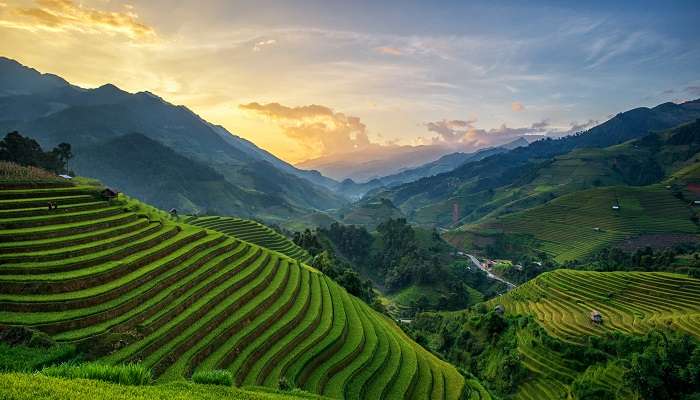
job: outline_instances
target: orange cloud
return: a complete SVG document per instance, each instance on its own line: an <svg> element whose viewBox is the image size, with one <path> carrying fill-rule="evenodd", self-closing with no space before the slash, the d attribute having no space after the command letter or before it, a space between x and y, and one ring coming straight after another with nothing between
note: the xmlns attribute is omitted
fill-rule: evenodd
<svg viewBox="0 0 700 400"><path fill-rule="evenodd" d="M350 116L335 111L328 107L320 105L311 105L295 107L290 107L275 103L262 104L255 102L251 103L238 105L240 109L253 112L266 117L277 122L287 136L303 146L309 153L310 158L363 149L373 145L368 138L366 127L358 117Z"/></svg>
<svg viewBox="0 0 700 400"><path fill-rule="evenodd" d="M390 55L395 56L399 56L403 55L403 53L400 49L393 47L383 46L385 47L379 47L375 49L378 52L382 54Z"/></svg>
<svg viewBox="0 0 700 400"><path fill-rule="evenodd" d="M32 31L42 30L67 32L71 31L85 33L98 33L114 35L118 34L125 35L132 39L151 39L157 37L154 29L138 20L138 15L133 12L133 7L126 7L124 12L104 11L77 4L71 0L37 0L34 7L9 6L3 3L0 4L0 25L7 27Z"/></svg>
<svg viewBox="0 0 700 400"><path fill-rule="evenodd" d="M525 110L525 109L524 105L520 102L518 101L514 101L513 103L512 101L511 107L512 111L516 112L520 112Z"/></svg>

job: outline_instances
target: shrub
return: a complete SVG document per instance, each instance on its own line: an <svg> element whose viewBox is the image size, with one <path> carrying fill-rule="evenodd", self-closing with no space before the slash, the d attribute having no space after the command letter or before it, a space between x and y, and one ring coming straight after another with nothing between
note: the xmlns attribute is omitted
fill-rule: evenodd
<svg viewBox="0 0 700 400"><path fill-rule="evenodd" d="M150 383L152 378L151 371L143 366L138 364L114 365L110 365L99 363L94 363L72 364L65 363L58 365L45 368L41 370L42 374L55 377L92 379L121 384L126 385L146 385Z"/></svg>
<svg viewBox="0 0 700 400"><path fill-rule="evenodd" d="M233 377L230 371L224 370L211 370L207 371L196 372L192 377L192 381L198 384L209 384L227 386L233 386Z"/></svg>

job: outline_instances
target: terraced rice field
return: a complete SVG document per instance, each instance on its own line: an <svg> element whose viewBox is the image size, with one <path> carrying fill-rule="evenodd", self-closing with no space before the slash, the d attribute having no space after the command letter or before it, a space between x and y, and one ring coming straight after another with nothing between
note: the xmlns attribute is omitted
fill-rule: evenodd
<svg viewBox="0 0 700 400"><path fill-rule="evenodd" d="M602 247L639 234L668 233L678 233L695 234L700 233L697 226L691 221L692 212L686 203L674 197L670 191L661 185L645 187L613 187L599 188L582 191L560 197L544 205L503 217L490 224L508 232L532 235L541 243L540 249L551 255L561 262L578 258L591 253ZM611 208L619 201L620 210Z"/></svg>
<svg viewBox="0 0 700 400"><path fill-rule="evenodd" d="M151 219L131 203L101 200L95 187L3 187L0 183L0 324L26 325L42 330L60 341L74 341L117 336L102 361L113 363L140 362L151 368L160 381L181 380L200 370L230 369L237 385L276 386L282 376L307 391L338 398L362 399L458 399L466 382L455 369L410 340L390 319L378 313L319 272L286 255L287 246L272 250L224 233L163 219ZM257 243L278 243L276 235L270 235ZM60 206L50 212L45 205L49 200Z"/></svg>
<svg viewBox="0 0 700 400"><path fill-rule="evenodd" d="M508 314L531 314L551 335L570 342L580 342L587 335L599 335L607 331L617 331L630 334L642 334L654 327L671 327L700 338L700 280L677 274L654 272L595 272L560 269L543 274L501 297L491 300L491 304L503 304ZM597 310L603 315L603 322L597 325L590 320L591 310Z"/></svg>
<svg viewBox="0 0 700 400"><path fill-rule="evenodd" d="M214 230L234 236L240 239L281 253L302 262L309 262L311 257L304 249L298 246L285 236L266 226L254 221L232 217L209 216L211 217L189 217L184 221L189 224Z"/></svg>
<svg viewBox="0 0 700 400"><path fill-rule="evenodd" d="M560 269L543 274L512 291L489 302L490 306L502 303L507 314L518 315L533 315L538 323L551 335L574 344L584 343L586 336L615 331L631 334L643 334L655 327L670 327L700 337L700 280L677 274L648 272L595 272ZM583 366L574 361L563 358L560 354L546 347L528 331L519 331L518 348L523 365L531 372L532 378L519 386L515 398L524 400L568 398L572 381L585 370ZM616 390L622 386L623 369L615 364L599 369L595 374L598 384ZM603 321L600 325L591 321L590 312L597 309L603 316Z"/></svg>

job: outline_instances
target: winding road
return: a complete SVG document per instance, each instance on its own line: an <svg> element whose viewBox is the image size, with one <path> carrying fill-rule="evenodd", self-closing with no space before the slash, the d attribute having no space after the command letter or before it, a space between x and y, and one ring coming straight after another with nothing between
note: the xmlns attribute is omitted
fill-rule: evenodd
<svg viewBox="0 0 700 400"><path fill-rule="evenodd" d="M480 269L485 272L489 278L497 280L507 285L509 290L517 287L518 286L502 278L497 276L489 271L476 257L470 254L464 254L469 257L473 264L474 264Z"/></svg>

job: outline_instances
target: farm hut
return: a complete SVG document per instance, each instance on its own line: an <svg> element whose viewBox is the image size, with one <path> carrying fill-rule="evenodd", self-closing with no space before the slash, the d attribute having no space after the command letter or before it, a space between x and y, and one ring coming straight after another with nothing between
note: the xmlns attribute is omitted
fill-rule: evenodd
<svg viewBox="0 0 700 400"><path fill-rule="evenodd" d="M101 191L101 196L105 199L109 200L110 199L116 198L118 194L118 192L110 188L105 188L105 189Z"/></svg>
<svg viewBox="0 0 700 400"><path fill-rule="evenodd" d="M593 230L597 232L599 232L602 230L598 227L594 227Z"/></svg>
<svg viewBox="0 0 700 400"><path fill-rule="evenodd" d="M694 200L693 203L695 205L700 205L700 200Z"/></svg>
<svg viewBox="0 0 700 400"><path fill-rule="evenodd" d="M601 313L597 310L592 310L590 316L591 320L593 323L600 324L604 321L603 320Z"/></svg>
<svg viewBox="0 0 700 400"><path fill-rule="evenodd" d="M494 312L499 315L503 315L505 311L504 307L500 304L499 304L494 307Z"/></svg>
<svg viewBox="0 0 700 400"><path fill-rule="evenodd" d="M58 175L58 176L64 179L65 179L69 180L73 178L69 175L63 174L62 174Z"/></svg>
<svg viewBox="0 0 700 400"><path fill-rule="evenodd" d="M177 210L175 208L171 208L169 211L169 214L174 217L177 217L178 215Z"/></svg>

